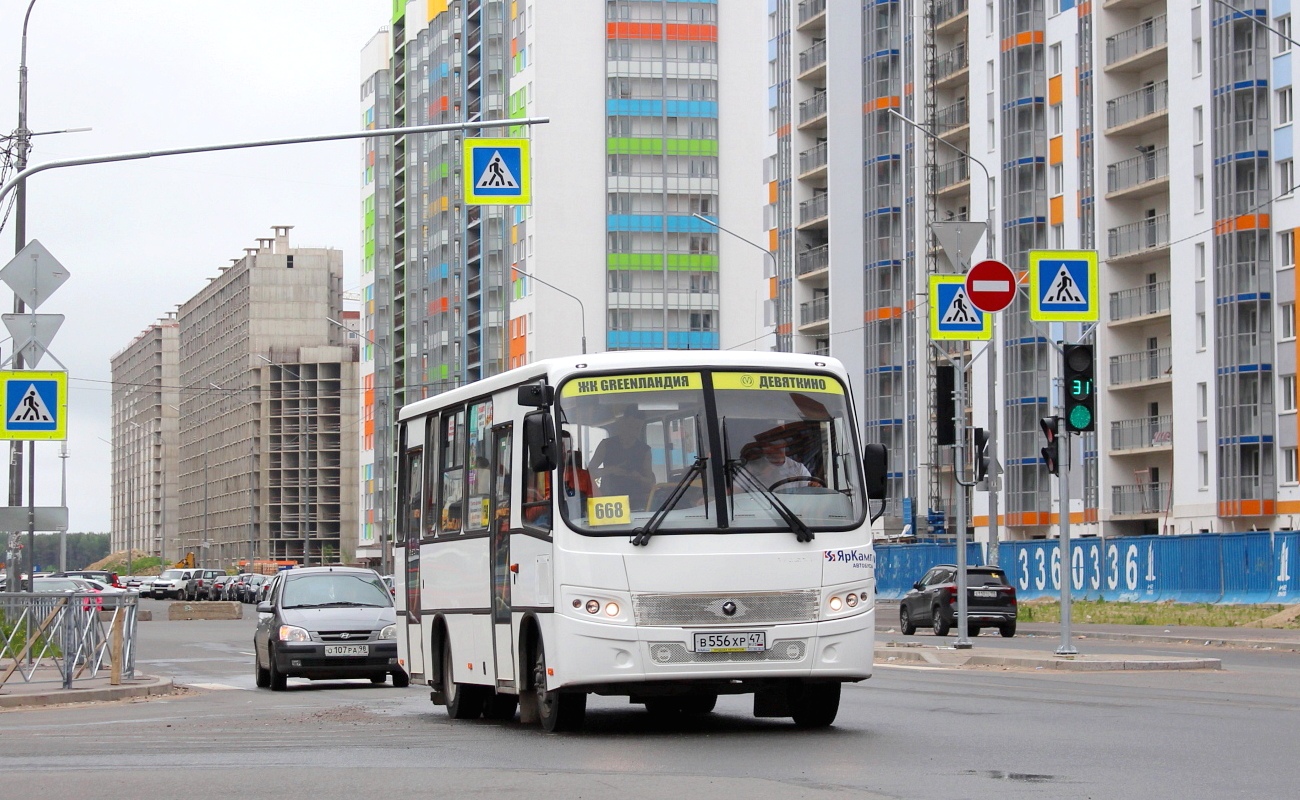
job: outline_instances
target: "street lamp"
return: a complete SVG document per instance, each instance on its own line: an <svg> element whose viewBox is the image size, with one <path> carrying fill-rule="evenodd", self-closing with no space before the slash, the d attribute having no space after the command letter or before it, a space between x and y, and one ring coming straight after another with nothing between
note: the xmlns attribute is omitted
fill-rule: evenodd
<svg viewBox="0 0 1300 800"><path fill-rule="evenodd" d="M998 449L997 400L996 385L997 375L996 314L990 314L990 344L987 350L988 357L987 420L989 459L993 466L987 479L989 507L989 560L992 565L998 564L999 516L997 465ZM982 162L896 110L889 107L888 112L931 139L944 145L980 167L986 177L986 257L993 260L995 251L995 225L993 199L993 183L990 171Z"/></svg>
<svg viewBox="0 0 1300 800"><path fill-rule="evenodd" d="M531 273L525 271L517 267L509 267L512 271L534 280L574 300L579 304L580 312L581 338L581 351L584 356L587 352L587 339L585 329L585 307L580 298L550 283Z"/></svg>
<svg viewBox="0 0 1300 800"><path fill-rule="evenodd" d="M693 213L692 217L704 222L733 237L759 250L772 261L772 277L776 276L779 268L776 256L768 248L764 247L737 233L721 226L718 222L713 219L697 213ZM759 338L765 338L766 334L762 334ZM775 336L775 329L773 333Z"/></svg>
<svg viewBox="0 0 1300 800"><path fill-rule="evenodd" d="M340 321L326 317L327 322L348 332L358 334L371 344L383 350L388 355L388 375L382 396L384 405L376 415L376 424L380 434L377 438L376 460L381 466L378 477L382 491L377 501L380 519L379 541L381 552L381 572L386 575L391 572L388 529L389 525L389 507L392 490L391 470L394 448L389 436L396 418L392 410L395 382L393 373L395 366L392 350L372 337L352 329ZM378 454L382 448L383 454L380 462Z"/></svg>

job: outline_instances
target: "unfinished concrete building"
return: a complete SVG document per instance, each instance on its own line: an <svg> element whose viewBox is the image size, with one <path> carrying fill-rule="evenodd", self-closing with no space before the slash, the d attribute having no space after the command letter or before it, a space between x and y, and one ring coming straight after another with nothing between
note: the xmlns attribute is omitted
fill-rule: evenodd
<svg viewBox="0 0 1300 800"><path fill-rule="evenodd" d="M179 309L179 555L192 551L202 565L229 569L251 559L291 561L301 565L347 563L355 559L357 520L357 452L355 428L359 405L357 348L335 322L343 316L343 253L329 248L290 248L288 226L275 226L273 238L262 238Z"/></svg>

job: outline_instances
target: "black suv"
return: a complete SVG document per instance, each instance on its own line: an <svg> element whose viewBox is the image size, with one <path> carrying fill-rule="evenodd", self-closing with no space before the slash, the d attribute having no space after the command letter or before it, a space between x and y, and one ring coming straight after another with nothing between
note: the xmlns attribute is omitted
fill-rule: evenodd
<svg viewBox="0 0 1300 800"><path fill-rule="evenodd" d="M912 635L919 624L930 624L936 636L945 636L956 623L957 611L957 567L953 565L939 565L930 569L900 601L900 629L904 635ZM987 566L968 566L967 571L967 592L968 636L977 636L983 626L997 627L1003 637L1013 637L1016 631L1017 603L1015 588L1007 583L1004 571L997 567Z"/></svg>
<svg viewBox="0 0 1300 800"><path fill-rule="evenodd" d="M409 676L398 663L395 612L389 591L379 575L371 569L344 567L313 567L282 571L272 578L268 599L257 604L258 622L254 640L256 686L283 692L288 676L312 679L368 678L378 685L391 675L395 687L409 686Z"/></svg>

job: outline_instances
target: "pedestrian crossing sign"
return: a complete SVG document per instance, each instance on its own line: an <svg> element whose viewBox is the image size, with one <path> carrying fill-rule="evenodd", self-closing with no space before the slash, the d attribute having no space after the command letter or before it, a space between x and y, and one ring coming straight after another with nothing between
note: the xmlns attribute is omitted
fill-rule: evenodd
<svg viewBox="0 0 1300 800"><path fill-rule="evenodd" d="M1095 322L1099 320L1098 285L1098 252L1089 250L1069 251L1035 250L1028 253L1030 280L1030 318L1042 322Z"/></svg>
<svg viewBox="0 0 1300 800"><path fill-rule="evenodd" d="M468 205L523 205L531 202L529 139L464 139L463 144L464 199Z"/></svg>
<svg viewBox="0 0 1300 800"><path fill-rule="evenodd" d="M10 370L0 372L0 387L3 391L4 423L0 439L17 440L66 440L67 372Z"/></svg>
<svg viewBox="0 0 1300 800"><path fill-rule="evenodd" d="M964 274L951 275L933 275L929 276L930 336L932 340L990 340L992 335L992 316L973 306L967 294Z"/></svg>

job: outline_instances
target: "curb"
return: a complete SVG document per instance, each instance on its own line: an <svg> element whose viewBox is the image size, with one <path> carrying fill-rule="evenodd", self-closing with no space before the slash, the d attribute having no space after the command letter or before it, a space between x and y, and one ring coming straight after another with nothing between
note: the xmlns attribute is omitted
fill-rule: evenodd
<svg viewBox="0 0 1300 800"><path fill-rule="evenodd" d="M143 676L130 685L114 686L99 688L65 690L59 689L37 693L0 695L0 709L7 709L52 706L91 702L109 702L123 699L153 697L172 694L176 688L171 678L162 678L150 676Z"/></svg>
<svg viewBox="0 0 1300 800"><path fill-rule="evenodd" d="M1115 658L1107 659L1062 657L1054 655L1003 655L959 652L935 647L896 647L883 646L875 648L875 665L906 663L938 667L970 667L1044 669L1067 671L1142 671L1165 670L1222 670L1221 660L1211 658L1163 659Z"/></svg>

